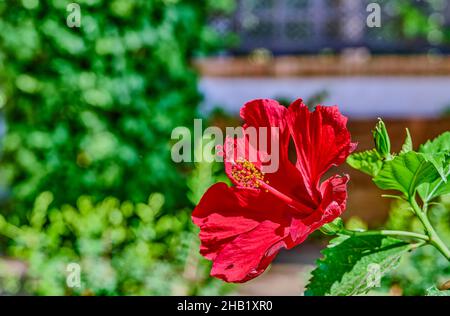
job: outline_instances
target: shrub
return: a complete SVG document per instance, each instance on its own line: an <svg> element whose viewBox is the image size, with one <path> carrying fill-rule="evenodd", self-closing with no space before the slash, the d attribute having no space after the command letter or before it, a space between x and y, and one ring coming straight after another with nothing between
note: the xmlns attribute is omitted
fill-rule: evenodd
<svg viewBox="0 0 450 316"><path fill-rule="evenodd" d="M168 295L207 294L216 295L223 294L226 289L220 281L207 278L209 267L208 263L200 259L197 250L197 237L193 232L188 210L176 216L161 214L165 196L159 193L151 193L147 203L120 202L117 198L109 197L97 203L87 196L80 197L75 206L65 205L59 208L52 206L54 197L49 191L39 195L26 225L19 227L7 222L4 218L0 216L0 233L12 239L9 254L26 262L27 266L24 277L24 282L19 281L22 276L9 273L0 278L0 294L30 293L40 295ZM75 263L80 267L80 287L67 286L66 281L77 283L77 275L71 276L68 266ZM8 271L3 266L3 272Z"/></svg>
<svg viewBox="0 0 450 316"><path fill-rule="evenodd" d="M217 42L213 32L205 27L207 12L231 7L232 1L164 0L130 0L78 0L82 12L80 28L69 28L66 24L66 5L72 1L7 1L0 2L0 85L0 103L4 108L7 124L7 134L3 141L2 176L4 184L12 190L14 216L20 214L22 219L40 192L49 191L53 193L55 206L75 202L80 195L88 194L97 200L110 195L135 202L144 202L149 192L157 190L165 193L167 209L176 209L187 204L185 176L171 163L169 145L170 133L175 126L191 124L200 98L197 88L197 76L190 66L190 57L213 47Z"/></svg>
<svg viewBox="0 0 450 316"><path fill-rule="evenodd" d="M221 283L208 278L209 264L198 257L197 243L189 217L192 205L187 196L188 169L177 168L170 160L170 135L173 127L191 124L196 115L200 96L197 89L197 75L190 65L191 57L216 48L226 42L206 26L207 15L211 12L228 11L233 5L233 0L79 0L82 14L80 29L66 26L66 7L71 1L60 0L42 1L0 1L0 105L7 121L7 132L3 140L0 176L4 186L12 191L9 205L1 208L0 234L11 239L1 245L7 254L24 262L27 266L24 283L11 275L2 273L0 289L35 294L216 294L226 290ZM66 267L69 262L79 263L82 269L82 287L70 289L66 285ZM198 188L191 183L191 191ZM194 196L202 193L190 192Z"/></svg>
<svg viewBox="0 0 450 316"><path fill-rule="evenodd" d="M212 264L201 257L198 251L199 241L197 236L198 230L190 220L191 209L184 208L172 213L164 212L165 196L160 193L152 193L146 203L120 202L117 198L109 197L95 204L91 196L81 196L74 207L68 204L56 208L53 194L47 191L39 195L24 225L17 225L0 215L0 235L8 238L7 255L26 264L23 274L14 272L5 260L0 260L0 294L77 295L216 295L228 293L233 287L208 276ZM219 163L197 162L187 180L189 202L196 204L209 185L223 177ZM75 263L80 267L81 287L69 287L67 281L74 282L77 277L70 274L70 265Z"/></svg>

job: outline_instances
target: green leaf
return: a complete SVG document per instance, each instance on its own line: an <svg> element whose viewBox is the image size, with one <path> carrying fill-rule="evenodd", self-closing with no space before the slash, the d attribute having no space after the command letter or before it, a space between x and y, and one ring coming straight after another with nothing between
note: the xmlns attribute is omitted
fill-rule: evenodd
<svg viewBox="0 0 450 316"><path fill-rule="evenodd" d="M446 170L449 164L447 159L450 158L450 132L446 132L430 141L428 141L424 144L419 147L419 152L424 154L427 159L434 164L440 173L445 183L446 182L447 170Z"/></svg>
<svg viewBox="0 0 450 316"><path fill-rule="evenodd" d="M442 290L444 291L439 290L436 286L432 286L426 290L426 296L450 296L450 290Z"/></svg>
<svg viewBox="0 0 450 316"><path fill-rule="evenodd" d="M313 296L321 296L325 295L342 296L355 295L367 292L379 282L374 282L377 276L374 275L375 270L380 273L379 277L396 268L400 257L411 249L411 245L400 240L379 235L353 236L350 237L341 235L331 241L329 247L322 251L324 258L318 260L316 269L312 273L312 277L304 295Z"/></svg>
<svg viewBox="0 0 450 316"><path fill-rule="evenodd" d="M430 154L441 152L450 152L450 131L447 131L442 134L434 139L426 142L426 143L420 146L419 152L428 153L432 153Z"/></svg>
<svg viewBox="0 0 450 316"><path fill-rule="evenodd" d="M420 196L424 202L428 202L440 196L445 195L450 193L450 174L447 178L447 182L445 182L441 179L440 179L436 181L431 184L425 183L427 184L424 184L418 188L418 192Z"/></svg>
<svg viewBox="0 0 450 316"><path fill-rule="evenodd" d="M380 188L384 190L396 190L401 192L408 198L413 196L418 186L424 183L432 183L440 177L439 173L434 165L421 154L412 151L395 157L393 160L387 161L383 165L382 169L374 179L375 184Z"/></svg>
<svg viewBox="0 0 450 316"><path fill-rule="evenodd" d="M441 153L430 154L432 153L421 153L426 160L432 163L438 172L442 179L446 182L446 176L444 168L446 157L445 153L439 152Z"/></svg>
<svg viewBox="0 0 450 316"><path fill-rule="evenodd" d="M437 179L432 183L425 183L419 187L418 192L424 202L427 202L439 196L450 193L450 132L446 132L432 140L427 142L420 147L419 150L427 159L435 165L441 175L441 179Z"/></svg>
<svg viewBox="0 0 450 316"><path fill-rule="evenodd" d="M373 177L375 177L382 168L382 159L379 153L374 149L366 151L355 153L351 155L347 158L347 162L351 167L367 174Z"/></svg>
<svg viewBox="0 0 450 316"><path fill-rule="evenodd" d="M418 187L418 191L419 195L424 202L428 202L440 196L450 193L450 159L446 159L447 168L444 170L445 176L445 180L440 178L431 183L425 183Z"/></svg>
<svg viewBox="0 0 450 316"><path fill-rule="evenodd" d="M408 128L406 128L406 137L400 153L402 154L405 153L409 152L413 150L413 145L411 136Z"/></svg>

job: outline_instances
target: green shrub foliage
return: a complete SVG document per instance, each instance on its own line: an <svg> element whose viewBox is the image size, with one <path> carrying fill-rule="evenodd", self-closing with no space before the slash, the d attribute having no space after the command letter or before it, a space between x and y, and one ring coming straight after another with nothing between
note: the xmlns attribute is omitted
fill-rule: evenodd
<svg viewBox="0 0 450 316"><path fill-rule="evenodd" d="M175 126L191 125L200 99L197 89L197 76L190 65L191 56L208 49L216 43L213 32L205 27L207 12L229 8L231 1L167 0L78 0L81 10L81 28L71 28L66 25L68 1L60 0L8 0L0 2L0 102L6 117L7 133L2 146L1 176L4 186L10 188L14 203L14 214L21 214L30 209L39 192L48 191L53 192L55 205L74 203L80 195L88 194L98 200L110 195L135 202L145 201L149 193L156 190L165 194L167 209L175 209L187 203L185 178L170 160L170 133Z"/></svg>
<svg viewBox="0 0 450 316"><path fill-rule="evenodd" d="M8 222L0 215L0 234L11 239L9 255L26 263L26 269L15 269L0 259L0 294L73 295L183 295L202 294L217 295L224 294L228 288L221 281L208 278L209 264L198 255L198 239L192 228L189 211L181 212L176 216L162 213L165 197L159 193L152 193L145 203L120 202L117 198L109 197L95 204L89 196L80 196L75 206L65 205L57 208L53 206L54 195L49 192L43 192L37 198L26 225L16 226Z"/></svg>

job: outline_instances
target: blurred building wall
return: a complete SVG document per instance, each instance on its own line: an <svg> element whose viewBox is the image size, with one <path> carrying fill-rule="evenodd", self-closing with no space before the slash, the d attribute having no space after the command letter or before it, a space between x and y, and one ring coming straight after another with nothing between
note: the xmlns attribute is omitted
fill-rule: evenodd
<svg viewBox="0 0 450 316"><path fill-rule="evenodd" d="M280 98L293 100L300 97L306 100L321 91L326 91L328 97L324 100L325 105L339 105L341 111L350 117L358 118L379 117L432 117L439 116L450 104L450 77L437 77L321 77L299 78L275 78L271 77L259 78L244 77L230 78L204 77L201 81L201 90L204 95L203 109L208 112L215 107L220 107L227 110L231 113L237 113L242 105L249 100L257 98Z"/></svg>

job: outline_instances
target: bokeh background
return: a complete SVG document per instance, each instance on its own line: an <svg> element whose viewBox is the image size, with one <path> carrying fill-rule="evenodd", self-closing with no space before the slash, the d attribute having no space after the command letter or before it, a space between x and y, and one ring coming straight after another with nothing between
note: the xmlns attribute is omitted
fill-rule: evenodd
<svg viewBox="0 0 450 316"><path fill-rule="evenodd" d="M349 117L349 127L361 150L372 148L371 130L379 116L387 123L395 151L399 149L408 126L416 146L450 128L450 3L446 0L133 0L78 0L81 10L81 28L69 28L66 23L68 0L0 0L0 104L1 116L0 199L0 295L218 295L222 294L301 295L312 267L327 241L318 234L294 250L281 253L271 268L262 276L243 285L233 286L208 277L210 264L199 256L197 231L190 221L190 213L206 189L214 182L224 180L222 165L213 163L175 164L170 158L171 132L177 125L192 128L194 118L203 118L206 126L239 126L238 111L244 102L256 98L274 98L287 105L300 96L311 107L317 104L339 105L342 112ZM349 201L345 221L349 228L421 229L402 204L382 198L370 179L343 166L333 172L350 172ZM382 286L371 293L379 295L423 295L426 288L450 278L448 263L432 248L424 248L403 260L397 270L383 279ZM432 213L444 238L450 243L450 198L444 199L442 206L435 206ZM369 3L378 3L381 9L381 27L367 27ZM70 287L66 284L70 262L81 266L81 287Z"/></svg>

